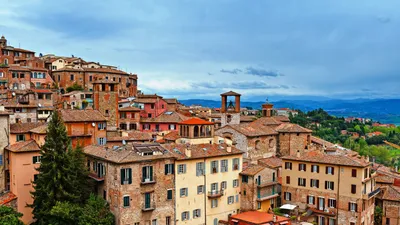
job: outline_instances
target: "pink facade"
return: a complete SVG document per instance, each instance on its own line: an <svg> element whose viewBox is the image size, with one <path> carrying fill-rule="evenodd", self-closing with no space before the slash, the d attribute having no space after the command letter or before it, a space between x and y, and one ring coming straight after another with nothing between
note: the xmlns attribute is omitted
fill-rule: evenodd
<svg viewBox="0 0 400 225"><path fill-rule="evenodd" d="M144 118L153 118L158 116L167 111L167 104L162 98L158 98L154 100L154 103L144 103L144 107L142 111L141 112L141 117Z"/></svg>
<svg viewBox="0 0 400 225"><path fill-rule="evenodd" d="M171 131L179 131L179 127L177 123L143 123L142 121L141 127L141 131L144 132L154 132Z"/></svg>

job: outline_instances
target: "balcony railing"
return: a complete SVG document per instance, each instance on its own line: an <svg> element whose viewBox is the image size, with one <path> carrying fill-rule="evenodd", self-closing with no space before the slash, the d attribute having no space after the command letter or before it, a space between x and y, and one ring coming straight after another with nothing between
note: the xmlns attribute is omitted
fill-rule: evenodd
<svg viewBox="0 0 400 225"><path fill-rule="evenodd" d="M258 192L257 197L257 201L264 201L270 199L275 198L279 196L278 193L274 192L270 192L272 193L260 194Z"/></svg>
<svg viewBox="0 0 400 225"><path fill-rule="evenodd" d="M212 190L214 191L209 191L207 195L209 198L218 198L224 195L224 192L222 190L218 191L216 190Z"/></svg>
<svg viewBox="0 0 400 225"><path fill-rule="evenodd" d="M148 184L152 184L156 183L155 179L153 178L152 180L148 179L142 179L141 184L144 185Z"/></svg>
<svg viewBox="0 0 400 225"><path fill-rule="evenodd" d="M155 210L156 206L155 207L155 202L146 202L148 203L143 203L142 206L142 211L151 211Z"/></svg>
<svg viewBox="0 0 400 225"><path fill-rule="evenodd" d="M257 184L257 187L260 188L271 186L278 184L279 183L275 180L274 182L272 179L272 181L260 183L261 184Z"/></svg>
<svg viewBox="0 0 400 225"><path fill-rule="evenodd" d="M369 193L365 194L363 194L363 198L368 200L369 199L375 196L379 193L380 193L381 189L379 188L378 188L374 190Z"/></svg>

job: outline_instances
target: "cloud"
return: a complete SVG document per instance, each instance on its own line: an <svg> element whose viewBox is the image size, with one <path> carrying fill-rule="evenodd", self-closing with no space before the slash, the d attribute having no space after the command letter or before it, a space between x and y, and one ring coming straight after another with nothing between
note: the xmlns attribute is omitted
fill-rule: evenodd
<svg viewBox="0 0 400 225"><path fill-rule="evenodd" d="M193 83L190 85L194 88L218 89L220 90L227 89L244 89L242 90L251 89L289 89L289 86L285 85L272 85L262 81L239 81L237 82L226 82L228 83L222 82L203 82Z"/></svg>
<svg viewBox="0 0 400 225"><path fill-rule="evenodd" d="M238 74L239 72L243 72L242 71L241 69L236 69L238 68L230 70L225 69L221 69L220 72L223 73Z"/></svg>
<svg viewBox="0 0 400 225"><path fill-rule="evenodd" d="M252 67L247 67L245 73L251 75L263 77L274 77L283 76L283 74L282 74L277 71L261 69L256 68Z"/></svg>
<svg viewBox="0 0 400 225"><path fill-rule="evenodd" d="M391 22L391 18L386 16L378 16L377 19L379 22L385 24Z"/></svg>

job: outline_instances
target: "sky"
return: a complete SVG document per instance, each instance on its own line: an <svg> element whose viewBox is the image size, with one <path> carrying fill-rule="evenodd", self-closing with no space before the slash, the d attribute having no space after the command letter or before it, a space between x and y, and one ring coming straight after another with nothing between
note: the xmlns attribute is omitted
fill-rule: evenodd
<svg viewBox="0 0 400 225"><path fill-rule="evenodd" d="M244 100L257 101L269 97L273 100L285 96L292 98L300 96L339 98L399 98L400 80L400 1L396 0L218 0L100 0L0 0L0 34L6 37L10 45L33 50L38 53L80 57L85 60L118 66L121 70L137 74L139 89L146 93L156 93L160 95L182 99L219 99L219 94L231 90L241 93Z"/></svg>

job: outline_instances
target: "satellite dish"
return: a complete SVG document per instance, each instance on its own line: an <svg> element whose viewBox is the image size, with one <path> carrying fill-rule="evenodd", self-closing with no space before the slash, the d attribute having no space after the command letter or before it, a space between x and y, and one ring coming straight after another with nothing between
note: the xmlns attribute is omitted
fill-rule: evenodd
<svg viewBox="0 0 400 225"><path fill-rule="evenodd" d="M92 123L92 126L95 127L95 123Z"/></svg>

